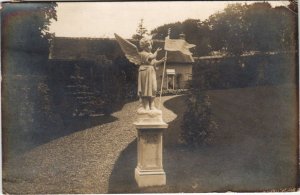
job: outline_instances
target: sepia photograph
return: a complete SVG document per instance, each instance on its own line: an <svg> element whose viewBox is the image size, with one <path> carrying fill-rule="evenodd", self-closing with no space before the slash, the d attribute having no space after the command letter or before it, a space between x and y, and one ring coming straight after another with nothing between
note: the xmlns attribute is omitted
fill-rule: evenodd
<svg viewBox="0 0 300 195"><path fill-rule="evenodd" d="M52 1L9 1L1 3L1 82L2 166L2 194L101 194L242 192L294 192L299 190L299 107L298 0L262 1L133 1L124 2Z"/></svg>

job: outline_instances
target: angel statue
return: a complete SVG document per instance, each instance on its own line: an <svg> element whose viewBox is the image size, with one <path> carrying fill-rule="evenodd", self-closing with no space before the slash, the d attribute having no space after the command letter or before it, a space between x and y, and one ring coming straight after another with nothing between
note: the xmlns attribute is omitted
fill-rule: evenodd
<svg viewBox="0 0 300 195"><path fill-rule="evenodd" d="M129 61L139 66L138 75L138 95L141 99L143 109L147 111L150 110L159 110L155 106L155 99L157 90L156 69L158 65L163 64L166 60L165 56L160 60L156 60L157 55L161 48L159 48L153 53L151 52L153 43L151 38L147 37L143 37L139 42L140 48L143 50L139 52L137 47L135 45L119 36L119 35L115 34L115 37L119 44L122 50Z"/></svg>

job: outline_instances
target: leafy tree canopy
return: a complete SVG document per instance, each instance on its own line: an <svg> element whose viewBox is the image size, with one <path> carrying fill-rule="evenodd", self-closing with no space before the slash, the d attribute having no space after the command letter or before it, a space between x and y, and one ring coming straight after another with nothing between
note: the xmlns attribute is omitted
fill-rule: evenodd
<svg viewBox="0 0 300 195"><path fill-rule="evenodd" d="M200 23L200 20L196 19L188 19L183 22L179 22L167 24L159 27L150 32L155 35L152 38L157 39L164 40L168 33L168 29L170 28L171 30L170 37L174 39L178 39L180 34L185 34L186 40L190 43L196 44L196 48L192 51L195 55L207 55L210 51L210 46L208 38L209 34L209 30L207 25Z"/></svg>
<svg viewBox="0 0 300 195"><path fill-rule="evenodd" d="M41 69L41 66L47 61L49 52L50 42L53 35L49 31L49 26L53 20L57 20L56 9L57 4L52 2L48 2L46 3L4 3L2 13L2 35L4 54L4 66L14 69L13 72L21 72Z"/></svg>
<svg viewBox="0 0 300 195"><path fill-rule="evenodd" d="M218 12L210 16L207 20L203 21L196 19L189 19L183 22L178 22L164 25L155 29L150 33L155 34L154 38L159 39L164 39L167 35L168 28L171 28L171 38L178 38L180 33L185 33L187 41L197 45L193 53L198 56L207 55L213 51L218 51L230 55L240 55L245 52L252 51L259 51L263 52L274 51L287 51L296 50L297 28L297 24L296 9L292 10L294 3L292 1L289 7L278 7L272 8L270 4L266 2L247 4L236 3L228 5L222 12Z"/></svg>

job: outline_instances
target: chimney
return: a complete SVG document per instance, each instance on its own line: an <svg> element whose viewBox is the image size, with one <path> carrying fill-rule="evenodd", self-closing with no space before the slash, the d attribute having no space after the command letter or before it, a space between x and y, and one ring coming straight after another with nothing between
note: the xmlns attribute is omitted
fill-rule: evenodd
<svg viewBox="0 0 300 195"><path fill-rule="evenodd" d="M185 34L183 33L182 32L179 36L180 39L185 40Z"/></svg>

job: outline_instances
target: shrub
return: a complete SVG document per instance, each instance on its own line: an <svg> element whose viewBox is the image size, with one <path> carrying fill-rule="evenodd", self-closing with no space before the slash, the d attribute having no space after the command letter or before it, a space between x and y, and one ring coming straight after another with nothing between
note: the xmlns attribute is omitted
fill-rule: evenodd
<svg viewBox="0 0 300 195"><path fill-rule="evenodd" d="M214 133L218 128L216 122L212 118L211 103L208 95L206 95L204 91L197 90L193 90L191 94L189 94L189 98L187 98L187 110L184 114L183 119L181 126L182 131L181 134L181 141L185 144L191 147L195 147L210 143L212 141L212 137Z"/></svg>
<svg viewBox="0 0 300 195"><path fill-rule="evenodd" d="M162 92L162 96L174 95L178 95L185 94L188 92L188 89L174 89L176 90L170 89L163 89ZM157 96L160 96L160 91L157 91Z"/></svg>

